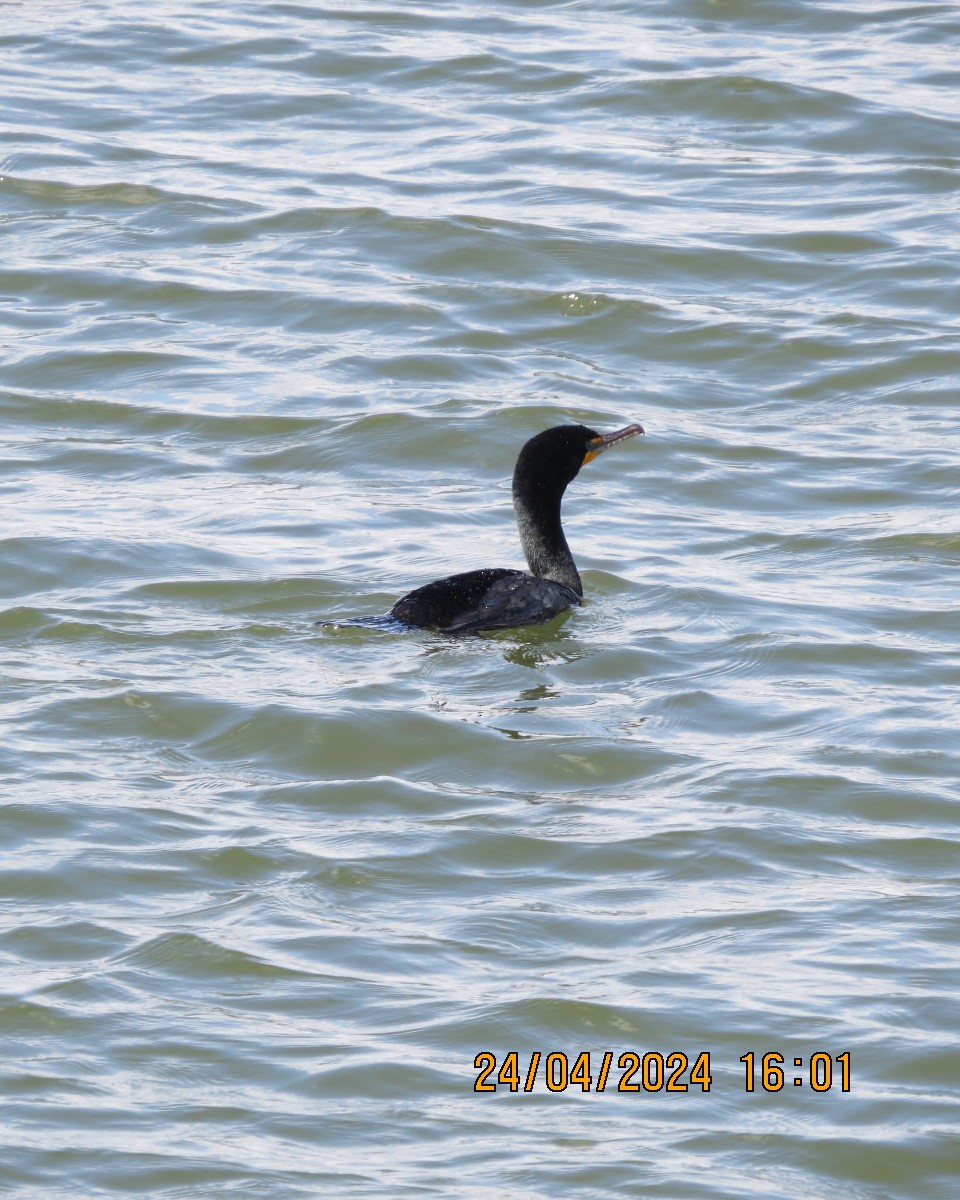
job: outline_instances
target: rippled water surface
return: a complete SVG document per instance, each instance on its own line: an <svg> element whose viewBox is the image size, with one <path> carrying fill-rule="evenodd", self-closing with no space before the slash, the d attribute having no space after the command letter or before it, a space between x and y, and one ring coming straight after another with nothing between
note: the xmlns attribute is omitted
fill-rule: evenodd
<svg viewBox="0 0 960 1200"><path fill-rule="evenodd" d="M1 778L0 1177L12 1197L663 1197L667 1200L953 1200L960 1170L958 859L960 518L958 512L960 18L956 4L763 0L268 3L0 3ZM568 492L564 520L588 593L585 607L544 627L471 638L312 623L383 613L402 591L454 570L521 563L508 485L518 446L542 427L572 419L605 431L639 419L648 432L587 467ZM687 1053L686 1092L658 1090L618 1091L620 1054ZM520 1089L474 1092L478 1052L519 1055ZM591 1084L545 1085L547 1054L591 1052ZM760 1056L784 1055L783 1090L762 1087ZM813 1054L830 1059L831 1090L809 1086ZM710 1091L690 1079L700 1052L710 1053ZM756 1053L755 1091L745 1090L746 1053ZM543 1056L531 1091L522 1090L534 1051Z"/></svg>

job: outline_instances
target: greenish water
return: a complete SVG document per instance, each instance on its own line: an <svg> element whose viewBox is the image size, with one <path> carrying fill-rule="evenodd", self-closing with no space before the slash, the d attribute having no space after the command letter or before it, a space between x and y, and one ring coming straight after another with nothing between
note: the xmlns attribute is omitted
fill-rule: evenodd
<svg viewBox="0 0 960 1200"><path fill-rule="evenodd" d="M958 876L960 617L958 504L960 20L955 4L671 3L169 3L103 3L0 5L0 337L2 737L0 741L0 1189L15 1197L663 1197L669 1200L953 1200L960 1171ZM589 602L557 624L479 639L312 625L383 612L404 591L455 569L520 564L508 479L524 438L565 419L608 430L639 419L648 433L588 466L568 492L564 515ZM687 1092L616 1091L625 1051L688 1054ZM531 1053L591 1051L592 1089L521 1091ZM521 1092L474 1093L477 1052L520 1055ZM764 1090L758 1060L783 1054L786 1086ZM830 1091L808 1085L814 1053L832 1060ZM689 1080L700 1052L710 1052L710 1092ZM752 1094L739 1057L752 1050L759 1066ZM603 1095L596 1090L605 1051L616 1060ZM850 1053L850 1092L840 1091L841 1054Z"/></svg>

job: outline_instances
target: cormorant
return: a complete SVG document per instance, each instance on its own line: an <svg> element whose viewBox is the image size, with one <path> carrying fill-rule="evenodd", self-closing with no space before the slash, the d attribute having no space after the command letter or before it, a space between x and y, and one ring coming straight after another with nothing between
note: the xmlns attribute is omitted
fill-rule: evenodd
<svg viewBox="0 0 960 1200"><path fill-rule="evenodd" d="M582 604L583 586L561 526L561 500L568 485L583 466L610 447L644 432L641 425L635 423L606 436L582 425L561 425L544 430L526 442L519 455L513 477L512 494L521 543L531 574L508 568L481 569L458 574L421 586L397 600L387 616L408 626L436 628L445 633L459 634L516 627L545 621L573 606Z"/></svg>

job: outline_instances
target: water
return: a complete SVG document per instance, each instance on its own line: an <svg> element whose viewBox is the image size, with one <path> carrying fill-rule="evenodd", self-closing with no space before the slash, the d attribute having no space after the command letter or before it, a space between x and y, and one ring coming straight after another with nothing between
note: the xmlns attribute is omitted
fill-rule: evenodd
<svg viewBox="0 0 960 1200"><path fill-rule="evenodd" d="M53 4L0 4L2 75L0 354L3 735L0 1186L12 1197L498 1196L944 1200L957 1192L958 788L958 232L957 6L937 3L438 3ZM588 466L568 492L564 519L588 592L586 607L544 628L470 639L311 623L382 614L403 591L455 569L520 564L508 480L523 439L565 419L609 430L640 419L648 433ZM627 1051L688 1054L687 1093L616 1091ZM534 1050L544 1055L532 1092L474 1093L476 1054L518 1052L522 1080ZM546 1089L546 1054L591 1051L591 1091ZM784 1090L760 1086L760 1055L784 1055ZM819 1094L808 1085L811 1055L829 1056L834 1086ZM710 1051L710 1092L689 1078L700 1051ZM596 1092L604 1051L615 1055L606 1091ZM756 1053L756 1090L745 1091L745 1053Z"/></svg>

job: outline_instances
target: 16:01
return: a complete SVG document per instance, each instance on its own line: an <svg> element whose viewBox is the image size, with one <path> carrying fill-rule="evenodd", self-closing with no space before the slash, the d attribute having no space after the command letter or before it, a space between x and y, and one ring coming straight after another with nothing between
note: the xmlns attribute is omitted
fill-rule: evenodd
<svg viewBox="0 0 960 1200"><path fill-rule="evenodd" d="M832 1057L823 1051L810 1054L806 1079L801 1075L794 1076L792 1081L795 1088L807 1085L816 1092L828 1092L834 1084L834 1061L840 1066L839 1082L841 1091L850 1092L850 1051ZM762 1054L760 1072L761 1087L768 1092L778 1092L783 1088L787 1080L784 1055L776 1052ZM754 1092L755 1086L756 1054L751 1051L741 1056L739 1060L745 1064L745 1087L747 1092ZM804 1058L794 1057L792 1065L797 1068L804 1068Z"/></svg>

